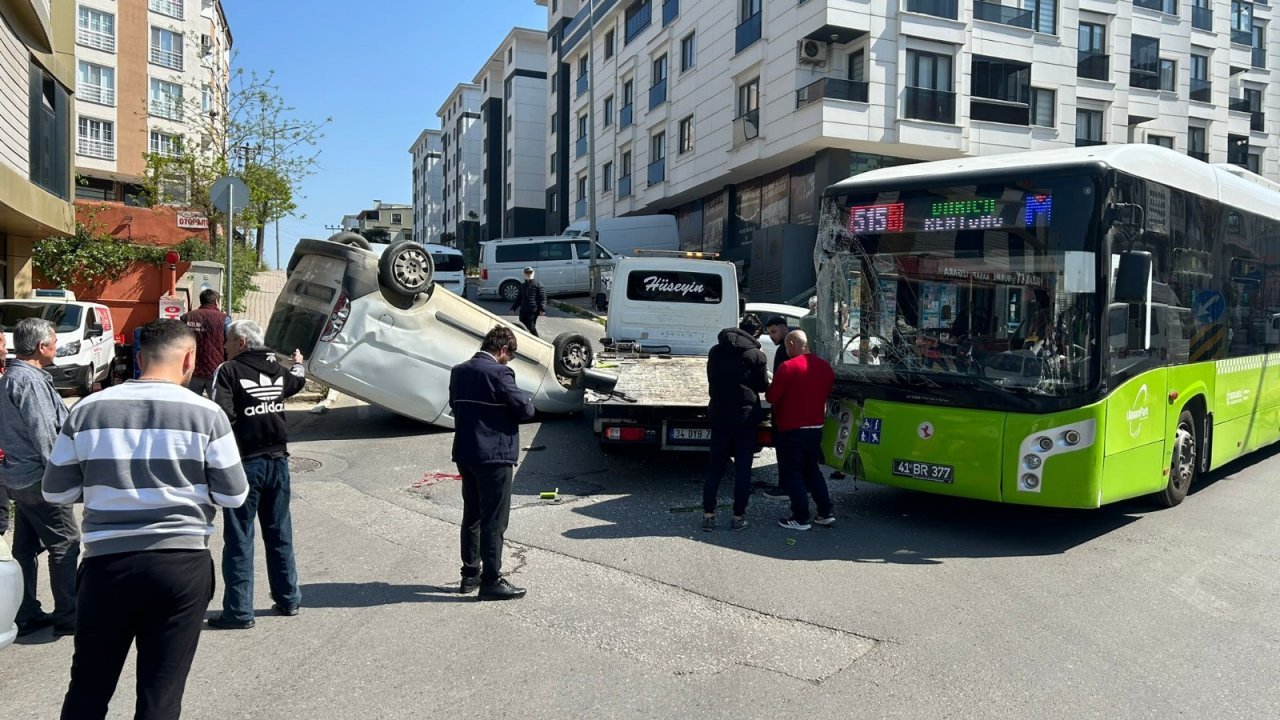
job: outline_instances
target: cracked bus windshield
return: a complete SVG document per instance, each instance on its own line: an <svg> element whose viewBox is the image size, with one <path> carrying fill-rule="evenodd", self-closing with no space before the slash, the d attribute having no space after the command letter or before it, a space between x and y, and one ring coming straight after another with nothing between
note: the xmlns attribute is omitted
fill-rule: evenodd
<svg viewBox="0 0 1280 720"><path fill-rule="evenodd" d="M819 346L843 382L907 388L963 388L1016 405L1026 398L1061 398L1081 394L1097 385L1097 296L1099 276L1095 181L1089 176L1058 177L899 190L874 188L824 198L819 243ZM974 400L986 406L992 399Z"/></svg>

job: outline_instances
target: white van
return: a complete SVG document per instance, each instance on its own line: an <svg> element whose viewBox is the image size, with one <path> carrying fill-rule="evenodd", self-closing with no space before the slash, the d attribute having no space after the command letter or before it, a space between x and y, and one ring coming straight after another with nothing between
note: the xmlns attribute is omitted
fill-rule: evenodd
<svg viewBox="0 0 1280 720"><path fill-rule="evenodd" d="M676 219L673 215L658 214L596 219L598 243L604 246L615 256L632 256L639 249L675 251L679 249L679 238ZM580 220L569 225L564 234L570 237L589 237L589 220Z"/></svg>
<svg viewBox="0 0 1280 720"><path fill-rule="evenodd" d="M584 294L590 291L589 255L591 242L587 239L562 236L499 239L480 243L480 278L478 288L478 298L496 297L508 302L516 301L525 266L535 268L536 276L548 294ZM597 247L597 257L604 273L613 265L613 254L603 247Z"/></svg>
<svg viewBox="0 0 1280 720"><path fill-rule="evenodd" d="M20 320L31 317L43 318L54 324L58 340L57 356L53 367L45 368L52 374L56 389L74 389L82 395L88 395L96 382L111 383L111 372L115 356L115 331L110 311L105 305L76 301L73 294L66 292L60 297L41 297L26 299L0 300L0 327L4 332L8 353L6 360L14 356L13 329Z"/></svg>
<svg viewBox="0 0 1280 720"><path fill-rule="evenodd" d="M465 263L463 253L456 248L440 244L428 243L422 245L432 257L434 272L434 283L460 296L464 295L465 285ZM393 243L370 243L370 250L379 258Z"/></svg>
<svg viewBox="0 0 1280 720"><path fill-rule="evenodd" d="M743 309L739 302L736 267L731 263L715 260L693 260L682 257L660 257L643 256L619 258L614 273L605 334L615 343L633 342L666 354L679 355L705 355L716 343L720 330L737 326Z"/></svg>

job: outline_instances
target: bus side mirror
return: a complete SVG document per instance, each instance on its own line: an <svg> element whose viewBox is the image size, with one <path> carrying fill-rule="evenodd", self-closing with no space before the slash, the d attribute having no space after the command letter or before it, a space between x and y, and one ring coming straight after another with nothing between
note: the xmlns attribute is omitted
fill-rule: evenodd
<svg viewBox="0 0 1280 720"><path fill-rule="evenodd" d="M1111 226L1132 232L1138 232L1145 229L1145 212L1143 207L1135 203L1111 203L1107 209L1107 218Z"/></svg>
<svg viewBox="0 0 1280 720"><path fill-rule="evenodd" d="M1114 303L1129 306L1129 336L1127 344L1130 350L1148 350L1151 346L1151 298L1153 265L1151 253L1143 251L1119 253L1115 274Z"/></svg>

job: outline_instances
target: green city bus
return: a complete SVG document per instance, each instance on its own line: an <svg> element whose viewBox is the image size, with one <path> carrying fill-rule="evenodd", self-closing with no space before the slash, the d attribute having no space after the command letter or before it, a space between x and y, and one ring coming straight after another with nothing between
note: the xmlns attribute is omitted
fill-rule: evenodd
<svg viewBox="0 0 1280 720"><path fill-rule="evenodd" d="M1211 165L1155 145L1112 145L931 162L870 171L829 187L824 193L815 259L818 274L816 317L809 323L815 351L832 362L838 380L829 405L823 447L829 464L868 481L915 490L1010 503L1086 509L1147 494L1167 507L1180 503L1197 476L1280 439L1280 201L1280 187L1236 167Z"/></svg>

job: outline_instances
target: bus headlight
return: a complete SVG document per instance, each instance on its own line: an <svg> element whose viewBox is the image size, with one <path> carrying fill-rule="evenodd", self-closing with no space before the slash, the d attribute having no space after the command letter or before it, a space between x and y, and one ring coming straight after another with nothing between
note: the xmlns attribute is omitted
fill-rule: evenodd
<svg viewBox="0 0 1280 720"><path fill-rule="evenodd" d="M1053 449L1054 443L1052 439L1046 436L1043 436L1037 439L1036 443L1041 451L1046 452Z"/></svg>
<svg viewBox="0 0 1280 720"><path fill-rule="evenodd" d="M1034 470L1039 469L1043 462L1041 456L1030 454L1024 457L1024 463L1027 469Z"/></svg>
<svg viewBox="0 0 1280 720"><path fill-rule="evenodd" d="M1040 480L1038 476L1029 473L1022 476L1022 482L1025 488L1034 490L1039 486Z"/></svg>
<svg viewBox="0 0 1280 720"><path fill-rule="evenodd" d="M1073 429L1064 432L1063 439L1066 444L1070 446L1074 446L1079 444L1081 440L1081 435L1077 430Z"/></svg>

